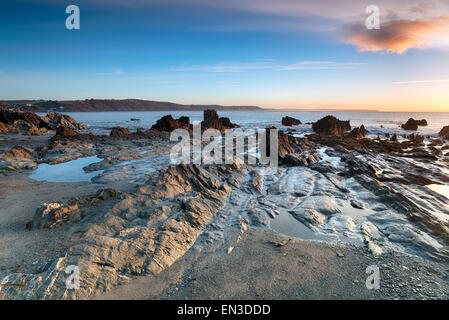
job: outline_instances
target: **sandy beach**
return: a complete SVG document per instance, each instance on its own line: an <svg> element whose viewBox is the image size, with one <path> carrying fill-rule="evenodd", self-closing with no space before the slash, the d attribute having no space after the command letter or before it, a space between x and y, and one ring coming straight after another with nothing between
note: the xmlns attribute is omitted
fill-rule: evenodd
<svg viewBox="0 0 449 320"><path fill-rule="evenodd" d="M447 243L449 236L445 207L447 199L432 186L449 180L447 173L438 167L445 159L440 150L446 147L444 140L418 135L368 138L365 127L351 128L350 124L328 116L312 125L315 134L295 138L295 125L287 123L288 130L278 132L279 167L271 174L263 174L270 168L242 163L234 159L232 164L173 164L170 159L171 142L168 133L177 127L189 128L189 121L164 116L149 130L132 132L122 127L112 128L110 135L95 135L80 129L83 125L62 116L48 116L67 124L40 137L8 132L1 141L0 228L0 275L2 285L0 295L4 299L446 299L449 285ZM203 124L223 130L236 125L212 112L205 112ZM67 269L73 265L80 269L79 289L67 289ZM378 270L379 288L369 286L370 267Z"/></svg>

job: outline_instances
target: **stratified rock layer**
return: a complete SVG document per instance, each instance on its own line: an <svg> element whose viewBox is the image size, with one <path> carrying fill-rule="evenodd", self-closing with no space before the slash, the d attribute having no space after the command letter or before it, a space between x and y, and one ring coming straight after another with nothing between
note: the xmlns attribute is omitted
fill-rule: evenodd
<svg viewBox="0 0 449 320"><path fill-rule="evenodd" d="M1 283L18 283L24 286L0 286L0 298L31 299L85 299L92 295L109 289L114 286L128 281L130 275L142 275L159 272L169 267L192 246L206 224L210 222L217 212L225 206L231 188L219 180L241 167L232 165L222 166L219 173L224 175L219 177L216 171L210 171L195 165L179 165L161 171L159 175L149 180L137 193L124 195L110 210L100 215L96 213L93 218L98 219L103 216L97 223L88 228L81 239L68 249L66 253L47 266L41 273L35 274L14 273L2 279ZM37 211L35 221L39 227L47 227L66 219L72 210L62 210L61 204L45 205ZM71 290L66 287L67 274L64 272L68 266L77 266L82 276L79 289ZM89 219L80 222L88 226ZM81 211L84 201L79 201ZM49 219L43 218L49 214Z"/></svg>

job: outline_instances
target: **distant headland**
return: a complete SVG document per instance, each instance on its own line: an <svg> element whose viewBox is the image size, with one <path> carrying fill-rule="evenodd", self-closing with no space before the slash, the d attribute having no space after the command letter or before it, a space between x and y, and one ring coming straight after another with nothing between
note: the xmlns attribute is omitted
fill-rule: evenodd
<svg viewBox="0 0 449 320"><path fill-rule="evenodd" d="M86 99L84 100L69 100L65 101L47 100L18 100L0 101L0 105L5 105L9 107L26 111L39 112L57 111L60 112L100 112L104 111L108 112L121 111L203 111L209 109L213 109L221 111L255 111L270 110L255 106L232 106L210 105L189 105L167 102L133 99Z"/></svg>

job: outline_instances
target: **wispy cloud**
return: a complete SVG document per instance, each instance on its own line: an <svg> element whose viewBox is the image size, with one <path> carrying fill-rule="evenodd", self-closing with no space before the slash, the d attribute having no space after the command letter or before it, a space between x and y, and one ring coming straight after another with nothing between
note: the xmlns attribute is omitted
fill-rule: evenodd
<svg viewBox="0 0 449 320"><path fill-rule="evenodd" d="M259 62L223 62L213 65L194 66L175 68L174 71L189 71L203 72L218 73L230 73L228 72L235 73L242 72L252 70L273 69L276 65L271 61L261 61Z"/></svg>
<svg viewBox="0 0 449 320"><path fill-rule="evenodd" d="M420 80L406 81L402 81L392 82L392 84L397 85L416 84L422 84L441 83L449 83L449 79L436 79L432 80Z"/></svg>
<svg viewBox="0 0 449 320"><path fill-rule="evenodd" d="M353 62L344 62L318 61L301 61L303 62L298 62L294 64L281 67L277 70L283 71L298 70L331 70L352 69L356 69L366 64L365 63Z"/></svg>
<svg viewBox="0 0 449 320"><path fill-rule="evenodd" d="M284 71L317 70L327 70L350 69L356 69L366 64L357 62L343 62L321 61L302 61L292 64L284 65L276 63L271 59L259 62L224 62L213 65L182 67L173 69L174 71L189 72L198 72L221 73L238 73L247 71L264 70Z"/></svg>

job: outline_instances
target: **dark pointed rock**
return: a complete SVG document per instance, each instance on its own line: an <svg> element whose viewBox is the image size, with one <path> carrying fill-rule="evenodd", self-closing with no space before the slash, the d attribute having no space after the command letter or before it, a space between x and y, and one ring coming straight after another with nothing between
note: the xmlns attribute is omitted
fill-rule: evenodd
<svg viewBox="0 0 449 320"><path fill-rule="evenodd" d="M291 126L298 125L302 124L301 121L292 117L287 116L282 118L282 125L285 126Z"/></svg>
<svg viewBox="0 0 449 320"><path fill-rule="evenodd" d="M153 125L151 129L153 130L160 131L171 132L177 129L182 129L191 130L190 119L189 117L180 117L179 119L175 119L170 115L166 115L157 121L155 125Z"/></svg>
<svg viewBox="0 0 449 320"><path fill-rule="evenodd" d="M333 116L327 116L317 121L317 122L312 125L313 130L317 133L321 135L326 135L339 136L344 135L347 131L351 130L350 121L342 121Z"/></svg>
<svg viewBox="0 0 449 320"><path fill-rule="evenodd" d="M401 129L402 128L405 130L417 130L418 128L418 126L427 126L427 121L424 119L420 120L416 120L410 117L406 123L401 125Z"/></svg>

